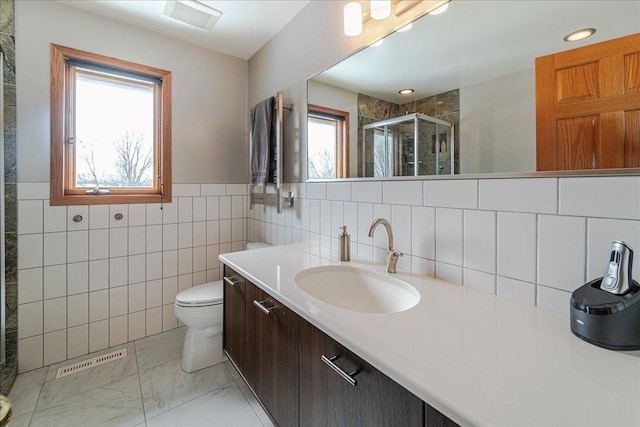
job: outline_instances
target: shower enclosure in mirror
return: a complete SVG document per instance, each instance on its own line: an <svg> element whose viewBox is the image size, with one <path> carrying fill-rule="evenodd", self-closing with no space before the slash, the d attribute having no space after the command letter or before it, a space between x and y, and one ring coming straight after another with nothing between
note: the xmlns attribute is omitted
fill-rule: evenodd
<svg viewBox="0 0 640 427"><path fill-rule="evenodd" d="M371 177L411 176L428 175L453 174L455 162L455 148L451 143L454 139L454 128L452 124L420 113L415 113L362 126L361 148L359 146L359 156L362 160L363 177Z"/></svg>

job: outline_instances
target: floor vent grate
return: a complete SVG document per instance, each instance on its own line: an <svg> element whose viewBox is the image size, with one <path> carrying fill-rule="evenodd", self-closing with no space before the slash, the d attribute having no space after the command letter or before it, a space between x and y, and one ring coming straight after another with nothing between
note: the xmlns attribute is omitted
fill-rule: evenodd
<svg viewBox="0 0 640 427"><path fill-rule="evenodd" d="M85 370L107 363L126 357L127 357L127 349L125 348L113 352L101 355L96 357L59 368L57 371L55 380L84 370Z"/></svg>

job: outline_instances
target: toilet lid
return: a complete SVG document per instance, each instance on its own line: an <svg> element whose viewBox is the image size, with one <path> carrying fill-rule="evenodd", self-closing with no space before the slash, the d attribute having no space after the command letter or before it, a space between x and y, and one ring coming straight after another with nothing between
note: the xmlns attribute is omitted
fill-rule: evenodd
<svg viewBox="0 0 640 427"><path fill-rule="evenodd" d="M222 281L216 281L196 286L179 293L176 297L176 304L183 306L192 307L206 305L221 304L223 301L223 285Z"/></svg>

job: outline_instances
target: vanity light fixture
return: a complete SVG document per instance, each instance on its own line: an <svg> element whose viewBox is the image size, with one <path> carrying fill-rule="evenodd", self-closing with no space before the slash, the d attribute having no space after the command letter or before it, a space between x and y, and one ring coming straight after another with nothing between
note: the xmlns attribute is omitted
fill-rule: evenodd
<svg viewBox="0 0 640 427"><path fill-rule="evenodd" d="M570 33L566 35L563 39L564 41L569 42L573 42L582 40L587 38L594 34L597 30L594 28L585 28L583 29L577 30Z"/></svg>
<svg viewBox="0 0 640 427"><path fill-rule="evenodd" d="M171 1L166 2L163 14L167 16L187 24L207 31L211 31L222 15L222 12L198 1L192 0L183 0Z"/></svg>
<svg viewBox="0 0 640 427"><path fill-rule="evenodd" d="M382 45L384 41L384 39L381 39L371 44L370 47L378 47Z"/></svg>
<svg viewBox="0 0 640 427"><path fill-rule="evenodd" d="M401 33L404 32L408 31L412 28L413 24L414 23L410 23L397 30L397 32Z"/></svg>
<svg viewBox="0 0 640 427"><path fill-rule="evenodd" d="M344 27L344 31L345 35L352 37L359 36L362 32L362 5L358 2L352 2L345 5L343 9Z"/></svg>
<svg viewBox="0 0 640 427"><path fill-rule="evenodd" d="M438 15L443 13L448 9L449 5L449 3L446 3L441 6L437 8L430 12L429 11L429 15Z"/></svg>
<svg viewBox="0 0 640 427"><path fill-rule="evenodd" d="M377 20L381 20L385 19L391 15L392 3L394 8L394 16L399 17L409 10L417 5L421 4L421 1L413 0L376 0L370 0L368 9L363 16L363 9L361 1L353 1L346 4L343 9L344 31L345 35L352 37L358 36L362 33L364 24L372 19ZM447 9L449 0L442 0L439 7L428 13L434 15L442 13ZM401 32L408 31L413 25L410 23L396 31Z"/></svg>
<svg viewBox="0 0 640 427"><path fill-rule="evenodd" d="M390 15L391 11L391 0L370 0L370 13L372 18L377 20L381 20L386 18Z"/></svg>
<svg viewBox="0 0 640 427"><path fill-rule="evenodd" d="M414 89L407 88L399 91L398 93L402 95L409 95L414 93Z"/></svg>

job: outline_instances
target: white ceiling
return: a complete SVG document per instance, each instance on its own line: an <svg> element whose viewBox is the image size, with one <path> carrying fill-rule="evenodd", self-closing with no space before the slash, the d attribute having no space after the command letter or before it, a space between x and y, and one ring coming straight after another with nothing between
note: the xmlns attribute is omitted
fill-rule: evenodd
<svg viewBox="0 0 640 427"><path fill-rule="evenodd" d="M520 71L533 70L536 57L542 56L634 33L640 32L640 0L556 0L552 1L502 0L452 0L446 13L436 16L428 15L416 21L412 29L403 33L395 33L385 38L382 46L366 48L313 78L334 86L401 104L458 88L465 87ZM585 27L597 28L595 35L581 42L567 43L561 39L570 32ZM399 95L397 91L408 86L417 91L409 97Z"/></svg>
<svg viewBox="0 0 640 427"><path fill-rule="evenodd" d="M221 11L222 15L214 28L209 32L193 27L162 14L166 1L160 0L57 0L60 3L100 15L203 47L244 59L248 59L265 44L308 4L310 0L201 0L200 2Z"/></svg>

